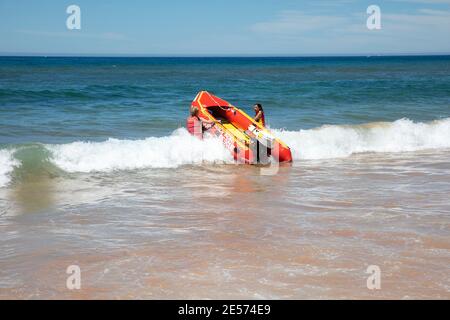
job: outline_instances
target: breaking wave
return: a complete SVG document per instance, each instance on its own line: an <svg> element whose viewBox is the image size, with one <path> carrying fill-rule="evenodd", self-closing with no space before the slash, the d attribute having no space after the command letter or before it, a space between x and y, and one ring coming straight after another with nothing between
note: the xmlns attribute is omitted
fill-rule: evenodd
<svg viewBox="0 0 450 320"><path fill-rule="evenodd" d="M80 141L64 144L46 145L42 144L18 145L11 149L0 149L0 188L8 185L13 177L20 179L29 174L43 174L58 175L61 170L70 173L109 172L117 170L131 170L147 168L175 168L183 165L216 164L233 163L232 156L218 138L208 138L202 141L191 136L183 127L174 131L171 135L163 137L151 137L139 140L127 140L111 139L101 142ZM416 151L430 149L450 149L450 118L424 123L416 122L406 119L402 119L392 122L381 122L358 125L327 125L313 129L295 131L273 130L274 134L285 142L291 149L295 160L342 158L359 153L372 152L376 153Z"/></svg>
<svg viewBox="0 0 450 320"><path fill-rule="evenodd" d="M10 182L11 178L11 174L14 169L14 167L19 166L19 161L15 159L14 159L12 150L0 150L0 188L5 186Z"/></svg>
<svg viewBox="0 0 450 320"><path fill-rule="evenodd" d="M109 139L103 142L76 142L59 145L47 145L46 147L52 154L51 161L60 168L68 172L92 172L96 171L107 172L117 170L127 170L145 168L173 168L186 164L217 163L232 162L232 157L228 150L224 148L222 142L214 138L206 139L202 141L192 136L184 129L178 129L172 135L164 137L151 137L141 140L127 140Z"/></svg>
<svg viewBox="0 0 450 320"><path fill-rule="evenodd" d="M405 152L432 149L450 148L450 118L425 123L419 122L416 123L408 119L402 119L392 122L378 122L359 125L327 125L314 129L295 131L290 131L274 130L275 135L284 141L292 150L294 159L319 159L340 158L347 157L353 154L368 152Z"/></svg>

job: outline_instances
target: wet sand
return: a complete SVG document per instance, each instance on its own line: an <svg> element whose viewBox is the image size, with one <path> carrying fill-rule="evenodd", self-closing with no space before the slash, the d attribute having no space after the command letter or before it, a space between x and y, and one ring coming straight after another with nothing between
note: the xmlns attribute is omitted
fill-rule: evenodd
<svg viewBox="0 0 450 320"><path fill-rule="evenodd" d="M276 176L260 175L259 167L226 165L183 166L175 169L154 169L91 174L69 174L57 177L31 176L0 190L0 299L53 299L202 299L206 298L239 299L379 299L450 299L450 293L450 152L446 150L391 154L361 154L342 159L297 161L291 166L282 166ZM66 289L66 268L70 265L79 265L81 269L81 290ZM366 285L368 265L378 265L381 270L381 290L369 290Z"/></svg>

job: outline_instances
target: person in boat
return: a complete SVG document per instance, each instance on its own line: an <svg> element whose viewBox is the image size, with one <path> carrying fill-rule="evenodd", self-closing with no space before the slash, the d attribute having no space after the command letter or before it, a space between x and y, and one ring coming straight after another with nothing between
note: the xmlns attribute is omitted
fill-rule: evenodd
<svg viewBox="0 0 450 320"><path fill-rule="evenodd" d="M198 116L199 110L197 107L192 107L190 110L190 117L187 118L187 128L188 132L197 137L201 139L203 138L203 134L204 130L208 130L214 126L215 122L213 121L205 120L201 118Z"/></svg>
<svg viewBox="0 0 450 320"><path fill-rule="evenodd" d="M261 104L258 103L254 105L255 115L254 120L262 126L264 127L265 125L265 121L264 112Z"/></svg>

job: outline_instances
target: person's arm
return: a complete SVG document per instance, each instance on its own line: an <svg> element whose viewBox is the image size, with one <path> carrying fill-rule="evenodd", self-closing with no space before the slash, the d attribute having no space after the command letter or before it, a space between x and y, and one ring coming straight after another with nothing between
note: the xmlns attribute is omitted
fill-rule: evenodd
<svg viewBox="0 0 450 320"><path fill-rule="evenodd" d="M202 122L208 124L213 124L216 122L211 120L206 120L202 119Z"/></svg>
<svg viewBox="0 0 450 320"><path fill-rule="evenodd" d="M207 130L213 127L216 123L217 122L209 120L201 119L202 125L206 130Z"/></svg>
<svg viewBox="0 0 450 320"><path fill-rule="evenodd" d="M259 121L262 117L262 111L259 111L255 117L254 119L255 121Z"/></svg>

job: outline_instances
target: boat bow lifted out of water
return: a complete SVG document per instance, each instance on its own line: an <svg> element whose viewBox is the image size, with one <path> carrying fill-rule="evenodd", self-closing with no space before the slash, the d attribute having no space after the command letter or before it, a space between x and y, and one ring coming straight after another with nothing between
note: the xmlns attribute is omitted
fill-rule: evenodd
<svg viewBox="0 0 450 320"><path fill-rule="evenodd" d="M248 164L267 163L270 155L279 162L292 162L292 157L290 148L267 129L255 121L247 114L224 100L205 91L200 91L193 101L191 108L197 107L199 111L198 116L203 119L215 122L215 125L208 130L209 133L222 139L225 146L232 154L235 160Z"/></svg>

